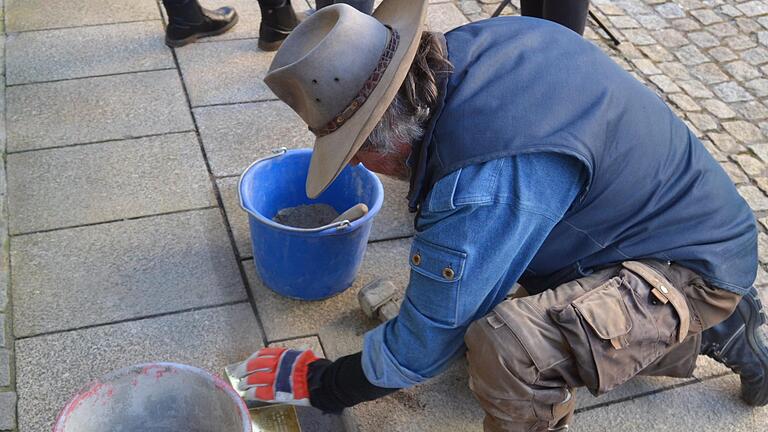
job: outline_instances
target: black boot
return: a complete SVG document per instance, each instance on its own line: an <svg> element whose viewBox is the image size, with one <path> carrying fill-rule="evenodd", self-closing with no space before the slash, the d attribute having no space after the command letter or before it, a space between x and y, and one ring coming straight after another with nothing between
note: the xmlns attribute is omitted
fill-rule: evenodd
<svg viewBox="0 0 768 432"><path fill-rule="evenodd" d="M162 0L168 14L169 22L166 31L166 44L171 47L180 47L196 41L200 38L220 35L232 28L238 22L238 15L232 7L224 7L214 10L203 9L196 0Z"/></svg>
<svg viewBox="0 0 768 432"><path fill-rule="evenodd" d="M284 40L296 26L299 22L295 12L291 5L290 0L260 0L259 3L261 11L262 17L259 33L258 47L265 51L274 51L278 49Z"/></svg>
<svg viewBox="0 0 768 432"><path fill-rule="evenodd" d="M753 406L763 406L768 404L768 338L765 327L766 317L762 310L762 306L756 290L752 288L742 299L733 314L725 321L703 332L702 337L701 353L710 357L727 366L736 373L740 375L742 396L746 403Z"/></svg>

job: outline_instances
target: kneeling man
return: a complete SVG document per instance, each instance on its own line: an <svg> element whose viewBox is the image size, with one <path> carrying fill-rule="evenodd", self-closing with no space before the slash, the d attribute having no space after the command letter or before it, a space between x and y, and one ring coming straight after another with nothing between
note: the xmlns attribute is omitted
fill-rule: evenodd
<svg viewBox="0 0 768 432"><path fill-rule="evenodd" d="M307 180L307 196L317 197L349 163L364 163L369 169L410 182L409 200L417 230L409 258L411 278L398 316L366 334L362 352L335 360L316 359L311 352L268 348L254 354L239 370L250 398L310 405L332 413L416 384L440 373L453 358L467 351L471 386L486 414L487 431L564 431L572 420L577 386L601 395L637 375L692 376L698 354L706 354L741 375L743 400L753 406L768 403L768 359L761 306L753 284L757 270L756 227L752 211L705 147L658 97L589 42L557 24L533 18L505 17L471 23L444 34L422 31L427 0L385 0L370 17L342 4L322 9L298 26L280 48L264 81L279 97L298 113L317 137ZM526 297L506 299L516 281L528 292Z"/></svg>

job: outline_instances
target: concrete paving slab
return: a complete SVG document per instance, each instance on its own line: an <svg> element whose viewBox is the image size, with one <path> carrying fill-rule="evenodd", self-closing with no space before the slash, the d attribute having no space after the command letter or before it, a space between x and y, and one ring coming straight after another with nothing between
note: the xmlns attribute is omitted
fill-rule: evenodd
<svg viewBox="0 0 768 432"><path fill-rule="evenodd" d="M0 150L4 153L6 152L7 138L7 133L6 122L4 118L0 123ZM4 114L6 111L6 97L5 92L0 92L0 109ZM3 74L0 78L0 86L5 89L5 77ZM4 46L4 36L0 40L0 46Z"/></svg>
<svg viewBox="0 0 768 432"><path fill-rule="evenodd" d="M14 325L15 336L20 337L112 322L243 300L247 297L219 209L209 209L15 237L11 247Z"/></svg>
<svg viewBox="0 0 768 432"><path fill-rule="evenodd" d="M368 319L359 308L356 292L365 284L378 277L388 277L403 291L406 287L409 275L407 260L410 244L410 239L403 239L369 244L364 259L355 281L351 287L342 293L327 300L310 302L292 300L278 295L264 286L256 275L252 259L244 262L250 288L259 314L263 322L268 340L287 339L314 334L319 335L327 356L332 359L359 351L362 346L362 335L377 325L375 321Z"/></svg>
<svg viewBox="0 0 768 432"><path fill-rule="evenodd" d="M376 241L403 237L412 235L414 231L413 226L413 215L408 212L406 197L409 184L380 175L384 187L385 195L383 206L376 218L368 241ZM237 187L239 177L229 177L216 180L239 255L242 259L252 257L252 251L247 213L240 208Z"/></svg>
<svg viewBox="0 0 768 432"><path fill-rule="evenodd" d="M306 337L303 337L292 339L268 342L267 346L272 347L282 347L292 349L302 350L311 349L317 357L326 357L320 341L317 336L310 336Z"/></svg>
<svg viewBox="0 0 768 432"><path fill-rule="evenodd" d="M9 239L7 196L6 163L0 164L0 312L4 312L8 304L8 295L9 277L10 269L8 253ZM3 117L0 117L0 151L5 155L5 122ZM0 112L4 112L4 92L0 90ZM0 76L0 85L2 85L3 78ZM5 346L4 341L0 346Z"/></svg>
<svg viewBox="0 0 768 432"><path fill-rule="evenodd" d="M181 133L140 139L10 154L8 160L10 223L12 234L51 229L212 206L217 203L197 138L193 133Z"/></svg>
<svg viewBox="0 0 768 432"><path fill-rule="evenodd" d="M239 201L239 194L237 189L239 177L228 177L217 180L217 185L223 202L224 208L233 236L238 253L241 258L248 258L252 257L252 246L251 246L249 225L247 213L240 208Z"/></svg>
<svg viewBox="0 0 768 432"><path fill-rule="evenodd" d="M362 404L349 411L350 422L361 431L378 431L377 426L382 424L393 425L389 430L404 431L443 431L447 430L468 431L481 431L483 414L468 388L466 368L463 359L458 359L449 370L437 378L419 386L370 403ZM580 390L578 394L578 409L585 410L595 406L627 399L636 399L643 400L648 395L666 388L692 381L642 377L632 381L599 398L592 397L587 391ZM597 423L602 427L594 429L583 429L583 414L578 414L576 427L580 430L604 431L603 427L606 423ZM699 430L691 428L682 430Z"/></svg>
<svg viewBox="0 0 768 432"><path fill-rule="evenodd" d="M36 84L10 87L6 89L7 106L8 152L64 146L71 144L130 138L163 133L193 130L193 125L177 71L169 70Z"/></svg>
<svg viewBox="0 0 768 432"><path fill-rule="evenodd" d="M257 101L261 100L276 99L276 97L263 81L274 54L262 51L257 48L257 41L253 39L223 41L191 45L177 51L177 56L188 91L193 106Z"/></svg>
<svg viewBox="0 0 768 432"><path fill-rule="evenodd" d="M200 367L219 375L225 366L245 358L262 346L261 334L249 303L231 305L62 333L16 341L19 432L32 432L49 431L57 413L74 393L91 381L113 370L144 362L165 361L177 362Z"/></svg>
<svg viewBox="0 0 768 432"><path fill-rule="evenodd" d="M6 43L7 81L9 85L140 71L175 67L171 52L163 42L164 29L161 21L144 21L140 22L9 34Z"/></svg>
<svg viewBox="0 0 768 432"><path fill-rule="evenodd" d="M5 387L10 386L11 382L11 350L2 348L0 351L0 387Z"/></svg>
<svg viewBox="0 0 768 432"><path fill-rule="evenodd" d="M481 432L484 414L468 387L465 360L459 359L443 374L436 378L413 388L400 391L384 398L359 405L348 411L349 422L353 427L349 429L361 432L378 432L383 430L397 432Z"/></svg>
<svg viewBox="0 0 768 432"><path fill-rule="evenodd" d="M452 3L442 3L430 5L428 9L427 24L427 29L431 31L446 32L456 27L469 22L465 16L461 12L456 5Z"/></svg>
<svg viewBox="0 0 768 432"><path fill-rule="evenodd" d="M280 101L274 101L212 107L196 108L194 112L212 171L216 177L239 175L252 161L269 154L271 150L282 147L293 148L313 147L314 135L308 131L305 124L287 105Z"/></svg>
<svg viewBox="0 0 768 432"><path fill-rule="evenodd" d="M17 397L15 392L5 392L0 394L0 430L11 430L15 428L16 424L16 399Z"/></svg>
<svg viewBox="0 0 768 432"><path fill-rule="evenodd" d="M736 374L715 379L654 394L613 405L602 407L577 414L573 425L574 430L582 432L593 432L615 430L631 432L644 432L650 430L663 432L694 431L700 432L751 431L765 430L768 426L768 408L753 409L739 400L740 383Z"/></svg>
<svg viewBox="0 0 768 432"><path fill-rule="evenodd" d="M415 214L409 212L407 197L409 186L408 182L401 181L384 175L379 175L383 185L385 194L383 206L379 213L375 219L370 236L369 241L382 240L414 235L413 221Z"/></svg>
<svg viewBox="0 0 768 432"><path fill-rule="evenodd" d="M6 336L7 332L6 321L6 314L4 313L0 313L0 347L7 347L7 341L9 340Z"/></svg>
<svg viewBox="0 0 768 432"><path fill-rule="evenodd" d="M12 32L103 24L120 22L161 19L157 3L153 0L136 0L129 2L118 0L8 0L5 5L5 20L7 32Z"/></svg>

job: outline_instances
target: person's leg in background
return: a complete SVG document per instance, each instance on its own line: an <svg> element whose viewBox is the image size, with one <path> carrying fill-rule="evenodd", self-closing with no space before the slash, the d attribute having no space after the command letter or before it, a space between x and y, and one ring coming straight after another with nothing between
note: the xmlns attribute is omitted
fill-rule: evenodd
<svg viewBox="0 0 768 432"><path fill-rule="evenodd" d="M588 14L589 4L589 0L544 0L543 13L543 18L560 24L572 30L581 35L583 35Z"/></svg>
<svg viewBox="0 0 768 432"><path fill-rule="evenodd" d="M258 47L265 51L274 51L278 49L284 40L299 23L297 16L291 4L291 0L258 0L259 5L261 10L262 20L260 25Z"/></svg>
<svg viewBox="0 0 768 432"><path fill-rule="evenodd" d="M629 262L620 267L610 268L537 295L502 302L488 315L472 324L465 337L469 362L470 386L486 413L485 430L495 432L530 432L566 430L575 409L575 387L587 386L594 394L604 394L638 374L651 375L691 376L697 356L711 344L735 346L729 350L742 355L740 359L731 359L731 365L740 372L746 402L755 405L766 401L749 395L756 393L763 395L768 387L768 355L765 343L749 344L762 322L759 303L752 303L754 292L744 296L707 286L698 275L682 267L655 262ZM707 334L721 326L729 327L715 335ZM730 317L739 316L740 323L729 325Z"/></svg>
<svg viewBox="0 0 768 432"><path fill-rule="evenodd" d="M543 12L545 0L520 0L520 12L521 16L524 16L538 18L544 18Z"/></svg>
<svg viewBox="0 0 768 432"><path fill-rule="evenodd" d="M589 5L589 0L521 0L521 16L525 16L546 19L560 24L582 35L585 29Z"/></svg>
<svg viewBox="0 0 768 432"><path fill-rule="evenodd" d="M366 14L371 14L373 10L374 0L316 0L316 6L317 10L330 5L340 3L344 3L349 5Z"/></svg>
<svg viewBox="0 0 768 432"><path fill-rule="evenodd" d="M274 51L280 48L283 41L300 22L291 4L291 0L258 0L262 15L262 20L260 28L258 45L261 50L268 51ZM316 0L316 10L335 3L346 3L367 14L371 13L373 9L374 0Z"/></svg>
<svg viewBox="0 0 768 432"><path fill-rule="evenodd" d="M197 0L162 0L168 16L168 25L166 29L166 44L171 47L180 47L196 41L200 38L223 34L235 25L238 19L236 11L230 7L222 7L215 10L209 10L202 7Z"/></svg>

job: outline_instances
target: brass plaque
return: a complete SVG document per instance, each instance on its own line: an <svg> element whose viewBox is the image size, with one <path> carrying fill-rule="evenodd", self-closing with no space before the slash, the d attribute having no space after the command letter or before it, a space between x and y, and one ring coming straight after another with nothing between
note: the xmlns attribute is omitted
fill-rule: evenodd
<svg viewBox="0 0 768 432"><path fill-rule="evenodd" d="M296 411L294 406L282 404L284 405L274 405L259 407L258 408L249 406L252 428L252 432L301 432L301 430ZM233 364L224 368L225 375L231 385L242 397L245 393L237 390L238 379L231 373L238 364Z"/></svg>
<svg viewBox="0 0 768 432"><path fill-rule="evenodd" d="M267 407L254 409L250 410L253 432L299 432L301 431L296 412L295 407L291 405L276 405Z"/></svg>

